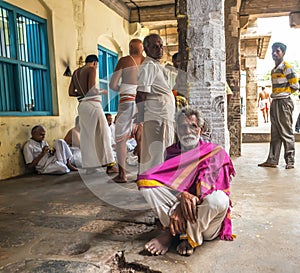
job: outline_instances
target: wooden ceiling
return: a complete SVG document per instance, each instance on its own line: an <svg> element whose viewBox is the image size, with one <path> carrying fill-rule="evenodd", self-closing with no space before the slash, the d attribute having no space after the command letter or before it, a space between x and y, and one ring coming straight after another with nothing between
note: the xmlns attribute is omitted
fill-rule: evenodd
<svg viewBox="0 0 300 273"><path fill-rule="evenodd" d="M142 23L144 22L157 21L174 20L176 19L175 10L175 6L176 0L99 0L109 7L115 11L125 19L131 23L138 22Z"/></svg>
<svg viewBox="0 0 300 273"><path fill-rule="evenodd" d="M147 22L171 20L176 20L176 11L175 7L178 1L179 0L99 0L116 12L131 23L138 22L142 23ZM239 13L241 17L246 17L250 16L263 17L286 15L293 11L300 11L300 0L287 0L283 1L265 0L241 0L241 5Z"/></svg>

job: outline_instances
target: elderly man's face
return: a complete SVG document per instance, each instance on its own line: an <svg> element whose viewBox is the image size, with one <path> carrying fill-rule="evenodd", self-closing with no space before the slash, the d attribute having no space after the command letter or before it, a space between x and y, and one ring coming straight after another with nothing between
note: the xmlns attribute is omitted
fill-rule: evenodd
<svg viewBox="0 0 300 273"><path fill-rule="evenodd" d="M163 43L162 39L158 36L153 36L150 40L150 41L149 45L147 49L145 47L145 51L147 55L148 56L156 60L160 60L162 58L163 54Z"/></svg>
<svg viewBox="0 0 300 273"><path fill-rule="evenodd" d="M32 138L32 139L38 142L42 142L44 139L46 134L46 130L45 129L41 127L42 128L38 128L34 133L33 131Z"/></svg>
<svg viewBox="0 0 300 273"><path fill-rule="evenodd" d="M179 119L177 131L178 137L182 147L185 150L187 150L195 148L198 144L200 137L201 133L201 129L198 125L196 115L191 115L193 116L187 117L183 116Z"/></svg>

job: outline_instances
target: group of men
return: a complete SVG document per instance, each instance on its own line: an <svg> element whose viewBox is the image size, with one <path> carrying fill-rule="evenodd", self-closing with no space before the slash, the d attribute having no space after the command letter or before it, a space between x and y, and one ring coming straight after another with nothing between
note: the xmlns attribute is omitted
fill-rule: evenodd
<svg viewBox="0 0 300 273"><path fill-rule="evenodd" d="M201 112L190 107L183 108L178 111L175 123L175 102L173 93L167 82L165 70L160 63L163 53L163 41L158 34L149 34L142 42L136 38L130 42L130 55L120 59L110 82L110 88L121 94L116 124L115 138L117 145L118 174L113 180L119 183L127 182L125 163L127 138L131 132L133 122L135 115L138 126L137 140L139 147L139 166L137 184L146 200L156 212L165 231L145 245L146 250L155 255L165 254L174 239L179 238L180 242L176 249L180 255L191 255L196 247L200 246L204 240L211 240L219 236L225 240L233 240L230 216L231 204L229 197L231 179L235 172L230 158L223 148L204 140L202 136L206 126ZM95 88L96 69L98 64L97 56L89 55L86 59L86 64L74 72L69 89L69 95L78 97L79 103L78 109L80 126L80 145L82 157L82 167L88 170L103 166L113 167L114 161L111 145L109 128L101 106L101 95L108 91ZM270 151L268 160L258 166L269 167L277 165L281 144L285 145L286 169L294 167L294 145L291 130L291 119L292 103L289 95L298 88L292 68L282 60L286 48L277 43L273 45L273 56L276 66L272 71L273 88L271 114L272 125ZM52 158L50 154L44 159L49 150L43 140L45 133L44 128L39 127L32 130L32 140L26 146L38 147L35 155L27 156L26 163L32 167L37 167L38 171L45 172L40 161ZM62 154L62 160L71 171L70 155L63 141L57 141L56 153ZM174 145L174 122L176 125L178 141ZM146 58L142 54L144 49Z"/></svg>

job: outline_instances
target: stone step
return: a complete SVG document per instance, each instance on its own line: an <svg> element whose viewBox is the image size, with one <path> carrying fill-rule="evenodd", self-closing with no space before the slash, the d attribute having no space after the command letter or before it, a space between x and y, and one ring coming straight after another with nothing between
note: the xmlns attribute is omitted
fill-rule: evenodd
<svg viewBox="0 0 300 273"><path fill-rule="evenodd" d="M252 133L248 132L246 133L242 133L242 143L257 143L266 142L270 142L270 133L262 132L256 132ZM295 140L296 142L300 142L300 133L295 133L294 136L295 136Z"/></svg>

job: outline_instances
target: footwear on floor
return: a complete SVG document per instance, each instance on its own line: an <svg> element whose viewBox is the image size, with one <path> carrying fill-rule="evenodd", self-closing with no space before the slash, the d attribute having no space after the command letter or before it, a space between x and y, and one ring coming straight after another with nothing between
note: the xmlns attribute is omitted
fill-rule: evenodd
<svg viewBox="0 0 300 273"><path fill-rule="evenodd" d="M269 162L266 162L258 164L259 167L264 167L277 168L277 164L267 163Z"/></svg>
<svg viewBox="0 0 300 273"><path fill-rule="evenodd" d="M285 169L293 169L294 168L294 164L288 163L285 167Z"/></svg>

